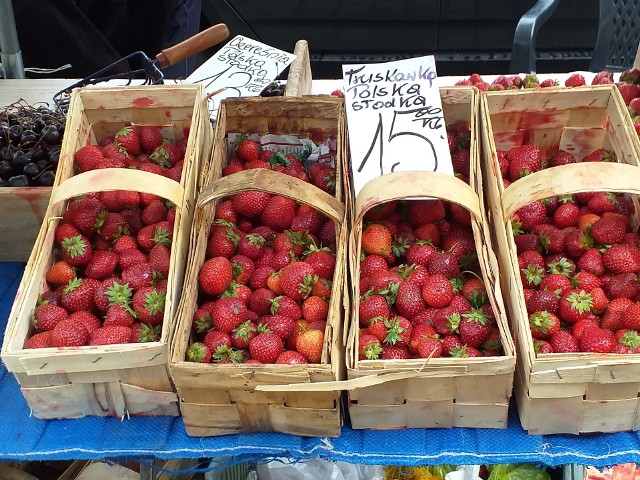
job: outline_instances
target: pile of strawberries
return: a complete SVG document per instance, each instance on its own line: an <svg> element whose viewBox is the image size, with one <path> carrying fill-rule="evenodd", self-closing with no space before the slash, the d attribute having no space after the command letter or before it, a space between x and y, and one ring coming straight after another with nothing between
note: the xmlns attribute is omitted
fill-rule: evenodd
<svg viewBox="0 0 640 480"><path fill-rule="evenodd" d="M614 82L612 72L602 71L598 72L592 80L591 85L615 84L620 92L629 110L636 133L640 136L640 70L633 68L622 72L618 82ZM546 79L541 82L535 74L530 74L523 77L516 75L507 76L501 75L496 78L490 84L482 79L479 74L474 73L467 79L458 81L455 85L474 86L482 91L517 90L523 88L538 88L559 87L559 82L554 79ZM586 80L582 74L574 73L567 78L564 83L564 87L577 87L586 85Z"/></svg>
<svg viewBox="0 0 640 480"><path fill-rule="evenodd" d="M46 273L48 290L43 293L34 312L34 334L26 341L25 348L67 347L159 341L163 321L175 214L175 207L160 197L133 191L106 191L87 195L70 201L55 233L54 263Z"/></svg>
<svg viewBox="0 0 640 480"><path fill-rule="evenodd" d="M366 212L361 242L359 323L359 359L388 359L495 356L503 354L500 334L481 274L472 230L470 212L457 204L436 199L388 202ZM468 130L460 129L447 135L456 176L468 183L470 159Z"/></svg>
<svg viewBox="0 0 640 480"><path fill-rule="evenodd" d="M176 142L164 137L162 131L159 127L150 125L137 125L124 127L114 135L104 136L97 145L89 144L77 150L74 155L74 161L79 173L104 168L131 168L158 174L174 180L180 183L184 162L184 157L187 145L189 131L185 128L184 136L180 141Z"/></svg>
<svg viewBox="0 0 640 480"><path fill-rule="evenodd" d="M640 353L640 285L638 278L640 271L640 236L632 230L629 218L634 210L630 197L622 194L602 192L588 192L549 198L526 205L515 212L510 219L518 255L518 262L530 327L537 353L589 352L606 353ZM537 146L524 145L499 153L500 169L506 183L519 178L525 173L540 170L545 165L561 165L577 161L569 152L557 152L547 159ZM581 161L615 161L615 153L599 148Z"/></svg>
<svg viewBox="0 0 640 480"><path fill-rule="evenodd" d="M198 308L193 317L193 333L196 341L189 346L186 353L186 361L205 363L292 364L321 363L335 265L336 231L335 223L313 208L282 196L259 191L247 191L224 199L218 204L209 234L205 263L200 267ZM312 183L328 193L335 193L335 168L315 162L307 171L301 158L260 148L259 143L245 135L238 139L232 156L222 175L230 175L241 170L257 168L272 169Z"/></svg>

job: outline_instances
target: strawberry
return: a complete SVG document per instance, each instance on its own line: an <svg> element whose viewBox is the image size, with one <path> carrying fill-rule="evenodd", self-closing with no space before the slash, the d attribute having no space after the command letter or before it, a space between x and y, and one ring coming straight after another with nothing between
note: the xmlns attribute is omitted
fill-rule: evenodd
<svg viewBox="0 0 640 480"><path fill-rule="evenodd" d="M219 354L227 351L231 346L231 338L229 334L213 329L212 328L205 336L203 340L203 344L207 346L212 353L212 355Z"/></svg>
<svg viewBox="0 0 640 480"><path fill-rule="evenodd" d="M635 98L640 96L640 86L630 83L628 83L621 81L615 84L619 91L622 96L625 103L627 105Z"/></svg>
<svg viewBox="0 0 640 480"><path fill-rule="evenodd" d="M153 271L157 273L166 278L169 274L170 264L171 250L166 246L162 244L158 244L151 249L148 260L149 264Z"/></svg>
<svg viewBox="0 0 640 480"><path fill-rule="evenodd" d="M589 233L584 233L578 229L572 229L565 235L565 248L567 253L573 258L578 258L591 248L593 247L593 240Z"/></svg>
<svg viewBox="0 0 640 480"><path fill-rule="evenodd" d="M245 304L240 299L232 297L219 298L213 305L211 309L212 322L215 328L220 331L228 334L246 320L247 314L247 309Z"/></svg>
<svg viewBox="0 0 640 480"><path fill-rule="evenodd" d="M308 296L313 289L313 285L318 279L313 266L304 262L295 262L283 267L281 276L282 280L282 287L285 294L295 300L302 300Z"/></svg>
<svg viewBox="0 0 640 480"><path fill-rule="evenodd" d="M640 248L634 245L622 244L617 244L612 246L603 253L603 263L608 272L613 274L632 273L638 272L640 269Z"/></svg>
<svg viewBox="0 0 640 480"><path fill-rule="evenodd" d="M568 330L561 329L550 337L549 342L553 348L553 352L558 353L577 353L580 349L578 342L571 334Z"/></svg>
<svg viewBox="0 0 640 480"><path fill-rule="evenodd" d="M51 342L53 347L73 347L86 345L89 340L89 333L83 324L71 319L66 319L59 322L51 331Z"/></svg>
<svg viewBox="0 0 640 480"><path fill-rule="evenodd" d="M590 294L583 290L572 290L571 292L563 294L560 298L559 304L558 315L564 322L572 324L576 323L579 320L592 312L593 300Z"/></svg>
<svg viewBox="0 0 640 480"><path fill-rule="evenodd" d="M380 341L374 336L369 334L365 334L360 337L359 342L359 347L358 356L359 360L371 360L378 359L383 352Z"/></svg>
<svg viewBox="0 0 640 480"><path fill-rule="evenodd" d="M112 242L122 235L129 235L130 233L128 222L122 214L118 213L108 212L99 219L100 224L98 231L100 237L107 241Z"/></svg>
<svg viewBox="0 0 640 480"><path fill-rule="evenodd" d="M620 76L620 81L637 85L640 83L640 70L635 68L631 68L633 69L628 69L622 72Z"/></svg>
<svg viewBox="0 0 640 480"><path fill-rule="evenodd" d="M284 352L279 355L275 362L277 364L287 364L291 365L300 364L308 364L307 359L303 355L298 352L294 350L290 350Z"/></svg>
<svg viewBox="0 0 640 480"><path fill-rule="evenodd" d="M576 87L585 85L586 82L584 76L578 73L575 73L571 75L565 80L565 86L568 87Z"/></svg>
<svg viewBox="0 0 640 480"><path fill-rule="evenodd" d="M460 272L458 264L458 258L452 253L443 252L434 254L429 258L428 269L429 275L433 276L436 275L443 275L449 279L454 278L459 276Z"/></svg>
<svg viewBox="0 0 640 480"><path fill-rule="evenodd" d="M614 212L618 206L618 199L617 195L613 193L603 192L596 192L587 203L587 207L591 210L591 212L596 214L601 215L606 212Z"/></svg>
<svg viewBox="0 0 640 480"><path fill-rule="evenodd" d="M207 246L206 254L207 258L220 257L230 258L234 256L236 252L236 248L241 239L241 235L239 231L234 228L215 225L210 230Z"/></svg>
<svg viewBox="0 0 640 480"><path fill-rule="evenodd" d="M600 278L592 274L585 271L579 271L571 280L574 287L584 290L589 294L593 289L602 287L602 282Z"/></svg>
<svg viewBox="0 0 640 480"><path fill-rule="evenodd" d="M383 322L386 329L386 335L384 335L383 340L384 344L388 345L392 345L400 347L404 347L409 344L413 327L409 320L400 316L396 316Z"/></svg>
<svg viewBox="0 0 640 480"><path fill-rule="evenodd" d="M140 147L140 140L139 135L135 128L131 127L126 127L118 131L115 135L115 142L126 150L129 154L133 155L137 155L141 152Z"/></svg>
<svg viewBox="0 0 640 480"><path fill-rule="evenodd" d="M507 151L506 157L509 162L509 180L513 182L524 176L541 170L543 157L542 152L539 148L533 145L522 145L520 146L514 147Z"/></svg>
<svg viewBox="0 0 640 480"><path fill-rule="evenodd" d="M167 208L164 202L159 199L155 199L144 208L141 215L141 219L144 225L151 225L159 223L166 220L167 212Z"/></svg>
<svg viewBox="0 0 640 480"><path fill-rule="evenodd" d="M230 336L231 347L242 350L248 350L250 340L257 335L257 330L256 325L249 320L247 320L239 325L231 331Z"/></svg>
<svg viewBox="0 0 640 480"><path fill-rule="evenodd" d="M24 349L49 348L53 347L52 338L52 331L45 331L43 332L36 333L27 339L24 346Z"/></svg>
<svg viewBox="0 0 640 480"><path fill-rule="evenodd" d="M555 293L544 290L533 291L531 296L526 301L527 312L532 313L546 311L553 314L556 314L558 310L559 300Z"/></svg>
<svg viewBox="0 0 640 480"><path fill-rule="evenodd" d="M141 323L134 323L131 327L131 335L129 343L147 343L156 342L160 341L161 335L160 325L151 326Z"/></svg>
<svg viewBox="0 0 640 480"><path fill-rule="evenodd" d="M281 295L270 299L269 301L271 305L269 310L272 315L281 315L286 316L294 320L299 320L302 316L302 311L299 305L290 297Z"/></svg>
<svg viewBox="0 0 640 480"><path fill-rule="evenodd" d="M444 204L440 199L430 199L428 200L412 200L408 202L408 210L407 217L409 221L415 228L423 224L436 223L443 219L446 214Z"/></svg>
<svg viewBox="0 0 640 480"><path fill-rule="evenodd" d="M324 247L319 248L312 243L309 247L305 261L307 263L312 266L315 272L319 278L329 279L330 280L333 276L335 268L335 258L328 248Z"/></svg>
<svg viewBox="0 0 640 480"><path fill-rule="evenodd" d="M369 294L369 292L362 297L359 306L359 320L361 325L368 325L371 319L377 317L388 318L390 312L388 304L384 296L377 294Z"/></svg>
<svg viewBox="0 0 640 480"><path fill-rule="evenodd" d="M236 144L235 150L235 154L242 160L246 162L254 161L259 160L260 150L260 146L258 142L249 138L241 136L238 140ZM262 362L265 363L274 363L272 362Z"/></svg>
<svg viewBox="0 0 640 480"><path fill-rule="evenodd" d="M602 353L608 353L612 352L618 342L617 341L614 335L611 331L594 326L596 327L586 327L583 332L580 338L580 349L585 352Z"/></svg>
<svg viewBox="0 0 640 480"><path fill-rule="evenodd" d="M539 86L542 88L556 87L560 85L559 84L557 80L551 79L546 79L542 81Z"/></svg>
<svg viewBox="0 0 640 480"><path fill-rule="evenodd" d="M295 216L296 208L296 202L292 199L277 195L274 195L268 200L261 213L261 220L262 224L271 228L277 231L282 231L288 229L291 225L292 221Z"/></svg>
<svg viewBox="0 0 640 480"><path fill-rule="evenodd" d="M405 347L393 346L389 345L385 345L383 348L383 352L380 358L382 359L389 360L407 359L410 358L410 354L409 350Z"/></svg>
<svg viewBox="0 0 640 480"><path fill-rule="evenodd" d="M582 271L587 272L594 275L600 276L604 274L605 270L602 255L599 250L595 248L591 248L584 253L578 260L577 265Z"/></svg>
<svg viewBox="0 0 640 480"><path fill-rule="evenodd" d="M61 224L56 228L55 235L55 241L59 246L62 242L62 241L68 238L76 236L81 235L81 233L73 224L69 223Z"/></svg>
<svg viewBox="0 0 640 480"><path fill-rule="evenodd" d="M110 212L119 212L124 209L137 208L140 202L140 195L137 191L119 190L109 191L101 192L99 196L100 200Z"/></svg>
<svg viewBox="0 0 640 480"><path fill-rule="evenodd" d="M248 191L239 193L233 196L233 207L238 214L248 218L254 218L260 216L271 197L269 193L257 191Z"/></svg>
<svg viewBox="0 0 640 480"><path fill-rule="evenodd" d="M63 240L61 244L62 252L64 258L66 262L75 267L87 265L91 259L92 253L91 245L88 239L83 235L78 235L73 237L69 237Z"/></svg>
<svg viewBox="0 0 640 480"><path fill-rule="evenodd" d="M549 167L553 167L558 166L575 163L578 162L574 155L569 152L559 150L554 152L551 156L549 160Z"/></svg>
<svg viewBox="0 0 640 480"><path fill-rule="evenodd" d="M315 163L309 170L310 177L313 184L322 190L333 195L335 193L336 181L336 171L328 165L326 164Z"/></svg>
<svg viewBox="0 0 640 480"><path fill-rule="evenodd" d="M418 346L420 341L422 337L428 337L437 338L438 335L434 328L429 325L424 324L415 325L412 329L410 339L408 345L409 350L413 355L417 354L418 350Z"/></svg>
<svg viewBox="0 0 640 480"><path fill-rule="evenodd" d="M559 229L563 229L568 227L572 227L576 226L580 217L580 211L579 207L572 203L562 203L557 209L554 213L553 218L554 223Z"/></svg>
<svg viewBox="0 0 640 480"><path fill-rule="evenodd" d="M405 283L401 284L398 290L395 306L400 314L408 318L412 318L425 307L422 297L422 290L420 286L406 281Z"/></svg>
<svg viewBox="0 0 640 480"><path fill-rule="evenodd" d="M47 271L45 277L47 282L54 285L65 285L71 281L76 275L74 267L68 262L64 260L60 260L52 265Z"/></svg>
<svg viewBox="0 0 640 480"><path fill-rule="evenodd" d="M115 269L118 264L119 258L118 254L108 251L96 251L91 257L85 269L85 273L86 277L95 279L102 280L112 275Z"/></svg>
<svg viewBox="0 0 640 480"><path fill-rule="evenodd" d="M545 263L544 258L540 253L533 251L528 251L518 255L518 262L520 270L520 274L523 285L526 288L532 288L540 284L545 276Z"/></svg>
<svg viewBox="0 0 640 480"><path fill-rule="evenodd" d="M132 306L140 322L155 325L161 324L163 320L165 307L165 293L153 287L142 287L135 292L132 301Z"/></svg>
<svg viewBox="0 0 640 480"><path fill-rule="evenodd" d="M540 201L536 201L522 207L515 212L518 217L520 228L525 231L531 230L536 226L545 222L546 218L546 206Z"/></svg>
<svg viewBox="0 0 640 480"><path fill-rule="evenodd" d="M296 344L296 350L304 356L309 363L320 363L321 360L324 342L324 332L319 330L309 330L304 332L297 337Z"/></svg>
<svg viewBox="0 0 640 480"><path fill-rule="evenodd" d="M633 273L626 273L628 274L623 274L611 276L607 276L603 278L603 289L610 298L625 298L630 299L636 297L640 290L640 286L637 275Z"/></svg>
<svg viewBox="0 0 640 480"><path fill-rule="evenodd" d="M419 339L418 345L418 351L417 353L419 358L437 358L442 356L443 351L443 347L442 342L438 339L430 337L424 336Z"/></svg>
<svg viewBox="0 0 640 480"><path fill-rule="evenodd" d="M103 154L99 147L95 145L87 145L77 150L74 154L74 161L80 172L85 172L96 169L97 165L104 160Z"/></svg>
<svg viewBox="0 0 640 480"><path fill-rule="evenodd" d="M210 295L219 295L227 289L233 278L233 272L231 263L227 258L221 257L216 257L206 261L200 269L198 278L200 288L206 293Z"/></svg>
<svg viewBox="0 0 640 480"><path fill-rule="evenodd" d="M248 285L252 290L256 290L262 288L267 288L269 280L274 273L276 272L274 267L270 266L257 266L254 270L249 280Z"/></svg>
<svg viewBox="0 0 640 480"><path fill-rule="evenodd" d="M593 85L606 84L612 84L613 82L613 77L612 73L605 71L601 71L597 73L596 74L593 79L591 84Z"/></svg>
<svg viewBox="0 0 640 480"><path fill-rule="evenodd" d="M460 337L461 341L469 347L476 348L480 346L488 337L491 332L491 327L487 316L480 310L471 309L471 311L462 315L462 319L459 326Z"/></svg>
<svg viewBox="0 0 640 480"><path fill-rule="evenodd" d="M536 354L536 355L543 354L554 353L553 347L552 346L548 341L540 340L534 340L533 345L534 343L534 350Z"/></svg>
<svg viewBox="0 0 640 480"><path fill-rule="evenodd" d="M541 244L540 239L537 235L533 234L520 234L515 236L514 241L516 245L517 253L520 254L526 251L541 251ZM561 237L564 242L563 234Z"/></svg>
<svg viewBox="0 0 640 480"><path fill-rule="evenodd" d="M453 297L453 288L448 278L441 274L435 274L426 279L422 289L422 298L427 305L431 307L440 308L448 306L450 304Z"/></svg>
<svg viewBox="0 0 640 480"><path fill-rule="evenodd" d="M538 236L539 242L542 247L546 252L551 254L564 252L564 233L555 226L547 224L542 224L533 229ZM517 239L524 235L519 235L515 238Z"/></svg>
<svg viewBox="0 0 640 480"><path fill-rule="evenodd" d="M48 303L43 303L36 307L34 314L34 327L40 331L51 331L61 321L67 319L68 315L67 311L62 307Z"/></svg>
<svg viewBox="0 0 640 480"><path fill-rule="evenodd" d="M127 327L131 327L134 323L135 319L130 308L120 303L116 303L116 304L109 306L106 312L103 324L103 326L116 325L122 325Z"/></svg>
<svg viewBox="0 0 640 480"><path fill-rule="evenodd" d="M380 221L390 217L396 210L399 204L399 201L390 201L376 206L366 211L364 218L367 221Z"/></svg>
<svg viewBox="0 0 640 480"><path fill-rule="evenodd" d="M593 304L592 311L596 314L602 314L609 303L609 299L603 289L599 287L597 287L590 290L589 292L592 296Z"/></svg>
<svg viewBox="0 0 640 480"><path fill-rule="evenodd" d="M408 264L413 264L425 267L428 267L430 260L433 255L437 254L438 250L426 241L419 240L409 247L406 253L406 259Z"/></svg>
<svg viewBox="0 0 640 480"><path fill-rule="evenodd" d="M295 232L307 232L315 235L319 234L324 222L324 216L319 211L313 210L303 211L302 214L298 208L298 211L291 221L290 229Z"/></svg>
<svg viewBox="0 0 640 480"><path fill-rule="evenodd" d="M94 307L93 298L93 293L99 284L96 280L75 278L63 288L60 298L61 305L69 312L74 312L80 310L90 310Z"/></svg>
<svg viewBox="0 0 640 480"><path fill-rule="evenodd" d="M464 358L481 357L482 353L475 348L464 345L459 348L452 348L449 353L451 357L460 358Z"/></svg>
<svg viewBox="0 0 640 480"><path fill-rule="evenodd" d="M100 345L123 344L130 343L131 333L131 328L120 325L113 325L111 326L107 326L97 329L90 334L89 345L100 346Z"/></svg>
<svg viewBox="0 0 640 480"><path fill-rule="evenodd" d="M626 308L622 314L622 320L623 328L625 328L638 331L640 326L640 303L633 303Z"/></svg>
<svg viewBox="0 0 640 480"><path fill-rule="evenodd" d="M137 289L152 285L154 280L153 271L148 263L138 263L122 271L122 281L129 285L132 289L137 290Z"/></svg>
<svg viewBox="0 0 640 480"><path fill-rule="evenodd" d="M380 224L370 224L362 233L361 243L363 252L368 255L375 254L386 258L391 254L392 238L391 232L384 226Z"/></svg>
<svg viewBox="0 0 640 480"><path fill-rule="evenodd" d="M555 315L546 311L539 311L529 316L529 323L532 335L534 339L543 339L551 337L554 334L559 331L561 323L559 318Z"/></svg>
<svg viewBox="0 0 640 480"><path fill-rule="evenodd" d="M274 333L268 332L260 333L249 341L249 349L252 358L257 360L262 363L274 363L283 351L283 346L282 339Z"/></svg>
<svg viewBox="0 0 640 480"><path fill-rule="evenodd" d="M167 221L142 227L138 232L136 236L136 240L140 249L150 251L155 246L160 244L168 246L171 244L172 236L172 232L168 225Z"/></svg>
<svg viewBox="0 0 640 480"><path fill-rule="evenodd" d="M158 127L152 126L141 125L137 127L139 138L140 145L144 151L148 152L152 152L163 144L164 138L162 133Z"/></svg>
<svg viewBox="0 0 640 480"><path fill-rule="evenodd" d="M329 306L327 302L323 299L317 296L311 296L304 300L302 307L302 317L310 322L326 320L329 310Z"/></svg>
<svg viewBox="0 0 640 480"><path fill-rule="evenodd" d="M203 363L211 363L212 354L211 350L203 343L199 342L195 342L187 347L185 360L188 362Z"/></svg>
<svg viewBox="0 0 640 480"><path fill-rule="evenodd" d="M137 249L138 246L136 240L132 237L128 235L123 235L115 240L112 245L112 251L119 254L126 250L133 249Z"/></svg>

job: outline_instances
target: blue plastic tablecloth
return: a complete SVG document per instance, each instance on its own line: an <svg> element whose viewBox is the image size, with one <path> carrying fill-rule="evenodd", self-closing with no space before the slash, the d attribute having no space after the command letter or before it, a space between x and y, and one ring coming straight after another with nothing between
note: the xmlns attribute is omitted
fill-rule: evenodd
<svg viewBox="0 0 640 480"><path fill-rule="evenodd" d="M638 433L625 433L573 436L569 435L537 436L529 435L521 428L515 407L511 411L509 426L506 430L472 429L418 429L387 431L358 431L345 426L339 439L306 438L280 434L231 435L222 437L196 438L187 436L181 418L155 418L135 417L123 421L113 418L89 417L85 419L45 421L33 418L13 376L0 365L0 460L51 460L125 458L199 458L228 456L258 459L267 457L284 456L302 459L319 456L356 463L392 465L505 463L512 462L533 462L554 466L571 463L605 466L627 462L640 462L640 437ZM4 331L6 320L25 265L18 263L0 263L0 331Z"/></svg>

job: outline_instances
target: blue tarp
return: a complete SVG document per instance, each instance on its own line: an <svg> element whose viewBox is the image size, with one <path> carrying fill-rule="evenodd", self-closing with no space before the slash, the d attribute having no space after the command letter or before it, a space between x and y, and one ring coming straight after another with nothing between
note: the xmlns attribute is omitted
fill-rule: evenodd
<svg viewBox="0 0 640 480"><path fill-rule="evenodd" d="M221 437L201 438L187 437L181 418L132 418L124 420L96 417L73 420L42 421L32 416L12 375L0 366L0 400L2 405L0 427L0 460L45 460L139 458L198 458L231 456L257 460L269 457L284 456L302 459L319 456L356 463L392 465L506 463L511 462L532 462L555 466L570 463L604 466L627 462L640 462L640 437L638 433L538 436L529 435L521 428L515 407L511 409L509 427L505 430L473 429L419 429L388 431L357 431L345 426L339 439L305 438L281 434L230 435ZM4 331L6 320L25 265L18 263L0 263L0 331Z"/></svg>

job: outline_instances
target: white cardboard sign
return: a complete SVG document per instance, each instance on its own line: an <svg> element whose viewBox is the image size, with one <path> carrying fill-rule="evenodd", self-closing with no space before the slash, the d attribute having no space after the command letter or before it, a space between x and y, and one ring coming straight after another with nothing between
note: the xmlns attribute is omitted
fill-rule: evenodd
<svg viewBox="0 0 640 480"><path fill-rule="evenodd" d="M396 171L434 171L454 175L447 139L440 95L436 80L437 76L434 57L427 56L386 63L355 65L343 65L343 78L355 194L357 195L366 183L376 177Z"/></svg>
<svg viewBox="0 0 640 480"><path fill-rule="evenodd" d="M295 55L280 50L246 37L238 35L230 41L186 79L186 83L203 83L207 95L220 91L209 98L209 108L211 116L214 120L220 103L224 98L235 97L258 96L294 59Z"/></svg>

